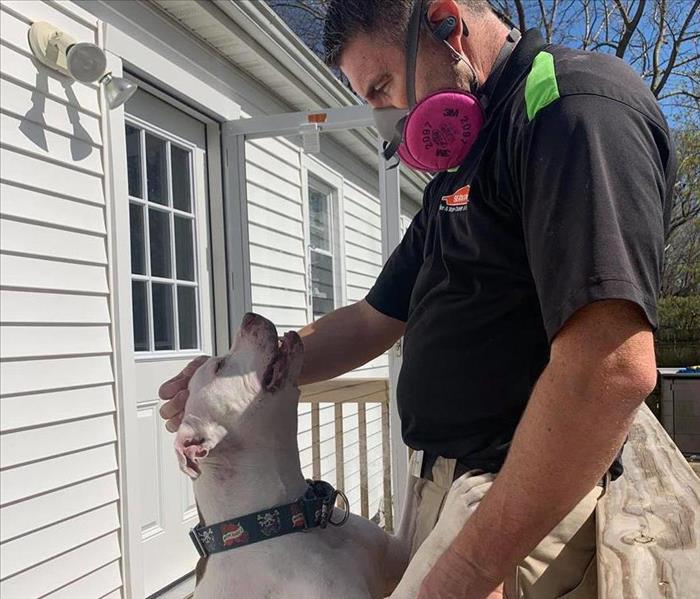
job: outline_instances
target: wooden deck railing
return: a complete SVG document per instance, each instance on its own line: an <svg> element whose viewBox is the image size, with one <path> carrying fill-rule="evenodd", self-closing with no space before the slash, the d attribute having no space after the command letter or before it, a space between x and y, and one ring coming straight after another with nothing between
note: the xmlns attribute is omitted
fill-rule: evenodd
<svg viewBox="0 0 700 599"><path fill-rule="evenodd" d="M656 599L666 598L683 599L700 598L700 482L674 443L648 408L642 406L631 428L628 441L623 453L624 476L609 485L597 508L597 528L599 599Z"/></svg>
<svg viewBox="0 0 700 599"><path fill-rule="evenodd" d="M343 490L345 482L344 422L343 405L353 403L357 405L357 422L359 449L360 495L360 514L367 518L373 516L369 512L369 489L366 409L369 404L381 404L382 472L382 501L384 513L384 528L389 531L393 531L393 517L391 487L391 470L390 427L388 383L386 379L348 379L344 380L333 380L304 386L301 390L300 403L309 403L311 412L312 473L314 478L321 478L320 404L333 404L335 432L335 456L336 486Z"/></svg>

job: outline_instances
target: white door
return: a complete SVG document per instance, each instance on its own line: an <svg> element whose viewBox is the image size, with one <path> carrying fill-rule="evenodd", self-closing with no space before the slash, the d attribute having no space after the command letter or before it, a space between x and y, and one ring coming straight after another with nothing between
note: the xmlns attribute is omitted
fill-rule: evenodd
<svg viewBox="0 0 700 599"><path fill-rule="evenodd" d="M158 387L198 354L213 354L211 292L211 283L208 265L208 244L206 125L146 92L139 91L126 105L126 136L131 240L132 304L136 383L133 407L138 416L141 522L145 595L149 596L191 572L198 558L188 536L188 529L196 523L197 515L191 482L179 469L173 446L173 435L167 432L159 415Z"/></svg>

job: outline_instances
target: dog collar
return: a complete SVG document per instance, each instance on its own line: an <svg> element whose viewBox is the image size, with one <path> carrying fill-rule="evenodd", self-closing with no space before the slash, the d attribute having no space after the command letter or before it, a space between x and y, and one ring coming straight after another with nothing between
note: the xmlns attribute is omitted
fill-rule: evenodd
<svg viewBox="0 0 700 599"><path fill-rule="evenodd" d="M201 557L255 543L294 532L302 532L315 527L325 528L329 524L340 526L346 522L349 516L349 505L346 495L326 482L307 480L308 488L302 496L290 504L281 505L207 526L200 524L191 529L189 535ZM342 498L345 505L345 516L338 522L333 522L331 518L337 496Z"/></svg>

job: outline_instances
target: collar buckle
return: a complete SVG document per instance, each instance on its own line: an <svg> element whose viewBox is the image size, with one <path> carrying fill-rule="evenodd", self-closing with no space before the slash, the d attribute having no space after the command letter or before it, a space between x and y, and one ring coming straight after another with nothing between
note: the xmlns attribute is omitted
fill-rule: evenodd
<svg viewBox="0 0 700 599"><path fill-rule="evenodd" d="M194 526L196 527L191 528L189 532L190 539L191 539L198 553L201 558L209 556L209 554L201 539L199 535L199 526Z"/></svg>

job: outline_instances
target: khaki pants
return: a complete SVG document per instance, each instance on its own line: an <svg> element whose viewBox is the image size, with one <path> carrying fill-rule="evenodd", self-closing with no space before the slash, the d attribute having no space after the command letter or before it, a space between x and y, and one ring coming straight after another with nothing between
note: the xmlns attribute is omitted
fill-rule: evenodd
<svg viewBox="0 0 700 599"><path fill-rule="evenodd" d="M595 532L595 510L597 502L603 491L602 487L596 486L540 543L517 567L513 579L504 583L507 599L597 599L596 539ZM432 468L433 481L421 479L418 488L417 520L412 549L412 555L432 530L437 521L446 496L452 484L456 461L439 457ZM415 463L420 452L413 452L411 472L420 471L420 466Z"/></svg>

